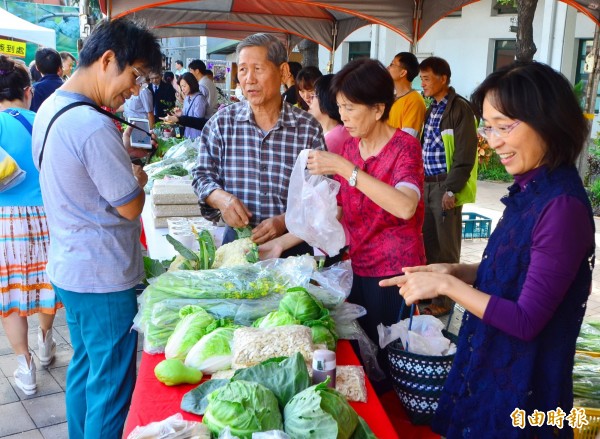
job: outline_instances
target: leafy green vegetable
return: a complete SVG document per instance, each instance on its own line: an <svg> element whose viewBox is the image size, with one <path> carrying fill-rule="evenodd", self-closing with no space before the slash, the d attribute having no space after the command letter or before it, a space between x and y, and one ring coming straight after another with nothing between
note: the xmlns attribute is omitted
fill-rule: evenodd
<svg viewBox="0 0 600 439"><path fill-rule="evenodd" d="M582 354L575 354L575 362L573 370L573 393L575 398L582 398L588 401L588 407L596 407L600 408L600 357L594 357Z"/></svg>
<svg viewBox="0 0 600 439"><path fill-rule="evenodd" d="M596 321L584 321L581 327L579 335L576 342L576 350L595 352L600 352L600 322Z"/></svg>
<svg viewBox="0 0 600 439"><path fill-rule="evenodd" d="M232 381L241 380L255 382L261 384L273 392L279 403L282 408L287 404L292 397L310 386L311 381L306 364L303 357L299 352L292 356L268 360L257 365L244 369L237 370L233 376Z"/></svg>
<svg viewBox="0 0 600 439"><path fill-rule="evenodd" d="M315 299L302 287L296 287L292 288L289 288L280 302L278 310L285 311L302 323L306 321L316 320L322 317L324 309L320 303Z"/></svg>
<svg viewBox="0 0 600 439"><path fill-rule="evenodd" d="M162 179L168 175L180 176L184 176L188 175L188 171L180 164L173 164L166 167L155 173L150 177L154 180Z"/></svg>
<svg viewBox="0 0 600 439"><path fill-rule="evenodd" d="M284 311L273 311L268 314L256 320L251 326L259 328L264 328L299 324L299 321L293 317L288 313Z"/></svg>
<svg viewBox="0 0 600 439"><path fill-rule="evenodd" d="M201 262L201 269L211 269L215 259L216 247L211 233L207 230L203 230L197 234L197 238L199 245L199 258Z"/></svg>
<svg viewBox="0 0 600 439"><path fill-rule="evenodd" d="M201 307L193 305L189 305L182 308L180 312L181 319L178 323L168 340L165 349L165 356L167 359L172 358L176 358L182 361L185 360L188 353L197 342L206 334L208 326L213 323L215 319Z"/></svg>
<svg viewBox="0 0 600 439"><path fill-rule="evenodd" d="M172 262L174 258L167 260L160 261L146 256L143 257L144 264L145 278L144 282L147 284L149 279L156 277L166 272Z"/></svg>
<svg viewBox="0 0 600 439"><path fill-rule="evenodd" d="M227 379L210 379L185 394L182 400L181 407L182 410L199 415L204 415L205 411L208 406L208 395L214 391L224 386L231 381Z"/></svg>
<svg viewBox="0 0 600 439"><path fill-rule="evenodd" d="M169 243L172 244L176 251L182 256L186 259L191 261L196 264L200 265L200 260L197 254L185 246L179 241L171 235L167 234L166 238Z"/></svg>
<svg viewBox="0 0 600 439"><path fill-rule="evenodd" d="M190 384L196 384L200 382L202 378L202 372L184 365L182 361L178 359L166 359L161 362L155 367L154 372L158 380L168 386L170 386L187 383Z"/></svg>
<svg viewBox="0 0 600 439"><path fill-rule="evenodd" d="M241 228L234 228L234 231L235 229L237 235L237 239L250 238L252 234L252 229L249 225L245 227Z"/></svg>
<svg viewBox="0 0 600 439"><path fill-rule="evenodd" d="M323 344L327 345L327 349L335 351L337 344L337 338L336 334L326 327L320 324L315 324L311 326L305 325L310 327L312 334L313 344Z"/></svg>
<svg viewBox="0 0 600 439"><path fill-rule="evenodd" d="M202 421L210 429L213 434L217 435L228 425L233 435L243 439L251 439L252 433L256 432L282 429L283 423L277 400L270 390L260 384L239 380L241 381L233 381L211 393L208 397L209 403Z"/></svg>
<svg viewBox="0 0 600 439"><path fill-rule="evenodd" d="M377 439L377 436L373 433L371 429L363 418L359 416L358 419L358 424L352 436L352 439Z"/></svg>
<svg viewBox="0 0 600 439"><path fill-rule="evenodd" d="M285 432L295 439L316 438L330 438L347 439L351 438L358 424L358 416L343 396L335 390L330 388L324 382L308 388L294 396L284 408Z"/></svg>
<svg viewBox="0 0 600 439"><path fill-rule="evenodd" d="M231 367L232 353L231 348L235 327L221 327L203 336L191 349L187 355L185 362L186 366L193 367L201 371L206 374L211 374L219 370L224 370Z"/></svg>

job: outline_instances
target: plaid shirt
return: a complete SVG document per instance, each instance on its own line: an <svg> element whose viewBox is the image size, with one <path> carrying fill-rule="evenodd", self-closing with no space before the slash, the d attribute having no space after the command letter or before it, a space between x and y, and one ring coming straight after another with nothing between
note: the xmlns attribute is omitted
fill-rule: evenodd
<svg viewBox="0 0 600 439"><path fill-rule="evenodd" d="M447 172L445 150L440 129L440 123L448 101L446 96L438 103L434 99L431 105L431 111L429 116L424 125L423 146L423 157L425 176L431 176Z"/></svg>
<svg viewBox="0 0 600 439"><path fill-rule="evenodd" d="M202 215L209 219L216 219L220 212L206 204L205 200L215 189L222 189L238 197L254 215L250 218L250 225L254 227L264 220L285 212L287 203L289 179L297 157L301 149L326 149L321 126L311 115L300 109L284 103L278 120L273 128L265 134L257 125L248 102L241 102L229 106L216 113L206 124L202 132L197 166L193 170L193 186L199 198Z"/></svg>

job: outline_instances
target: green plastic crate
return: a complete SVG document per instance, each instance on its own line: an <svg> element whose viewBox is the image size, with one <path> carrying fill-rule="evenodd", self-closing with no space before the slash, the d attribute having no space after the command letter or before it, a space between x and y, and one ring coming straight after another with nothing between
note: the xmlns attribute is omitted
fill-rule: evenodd
<svg viewBox="0 0 600 439"><path fill-rule="evenodd" d="M492 220L490 218L473 213L465 212L462 215L462 239L482 239L489 238L491 231L491 224Z"/></svg>

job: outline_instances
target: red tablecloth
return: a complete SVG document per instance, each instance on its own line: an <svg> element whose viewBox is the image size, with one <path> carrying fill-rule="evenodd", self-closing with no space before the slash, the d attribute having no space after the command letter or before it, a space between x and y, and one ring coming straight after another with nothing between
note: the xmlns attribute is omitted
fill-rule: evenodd
<svg viewBox="0 0 600 439"><path fill-rule="evenodd" d="M182 413L184 419L200 421L202 417L180 410L180 404L184 394L193 389L197 385L184 385L169 387L159 382L154 375L154 369L157 364L164 359L164 355L151 355L144 352L142 358L134 391L131 405L124 432L124 438L138 425L146 425L151 422L162 420L176 413ZM364 418L378 438L387 439L398 439L398 435L370 383L367 379L366 385L367 389L367 403L351 402L352 406L360 416ZM348 341L342 340L338 343L337 356L337 363L341 365L360 365L359 361Z"/></svg>

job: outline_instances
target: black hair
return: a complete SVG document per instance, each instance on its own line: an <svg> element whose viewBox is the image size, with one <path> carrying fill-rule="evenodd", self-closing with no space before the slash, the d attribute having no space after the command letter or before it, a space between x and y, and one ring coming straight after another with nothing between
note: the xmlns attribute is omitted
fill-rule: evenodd
<svg viewBox="0 0 600 439"><path fill-rule="evenodd" d="M184 65L182 60L176 60L175 63L181 65L183 68L183 64Z"/></svg>
<svg viewBox="0 0 600 439"><path fill-rule="evenodd" d="M394 58L397 58L407 72L407 79L410 83L418 76L419 72L419 63L417 57L413 53L407 52L401 52L396 54Z"/></svg>
<svg viewBox="0 0 600 439"><path fill-rule="evenodd" d="M309 90L314 89L314 84L317 79L323 76L321 71L317 67L313 66L308 66L303 68L297 73L296 78L296 84L298 89Z"/></svg>
<svg viewBox="0 0 600 439"><path fill-rule="evenodd" d="M62 61L64 61L68 59L70 59L75 62L76 60L74 56L70 53L66 51L62 51L59 53Z"/></svg>
<svg viewBox="0 0 600 439"><path fill-rule="evenodd" d="M42 76L35 64L35 61L33 61L30 65L29 69L31 77L33 82L37 82L37 81L41 80Z"/></svg>
<svg viewBox="0 0 600 439"><path fill-rule="evenodd" d="M543 140L547 148L543 162L552 170L562 165L573 165L587 141L589 126L583 114L571 85L565 76L545 64L537 62L516 62L489 75L475 90L471 98L474 106L481 112L484 99L488 99L493 107L507 117L524 122L534 130Z"/></svg>
<svg viewBox="0 0 600 439"><path fill-rule="evenodd" d="M192 61L191 61L188 66L189 71L190 70L199 70L202 75L205 75L207 69L206 64L201 60L197 59Z"/></svg>
<svg viewBox="0 0 600 439"><path fill-rule="evenodd" d="M57 74L59 70L62 66L62 60L59 53L55 49L49 48L41 48L36 51L35 56L36 66L39 72L43 75L53 74Z"/></svg>
<svg viewBox="0 0 600 439"><path fill-rule="evenodd" d="M162 56L159 43L155 36L150 32L146 26L126 18L119 18L111 21L107 19L101 20L94 28L91 34L84 42L79 57L79 63L81 67L85 68L90 66L104 55L105 51L112 50L115 54L119 69L123 71L127 65L131 65L135 62L141 62L146 70L160 71L162 63Z"/></svg>
<svg viewBox="0 0 600 439"><path fill-rule="evenodd" d="M0 102L3 101L23 100L24 98L26 88L31 86L31 80L28 69L24 63L14 60L3 55L0 55Z"/></svg>
<svg viewBox="0 0 600 439"><path fill-rule="evenodd" d="M174 81L175 77L174 73L170 71L165 71L163 74L163 80L168 83L172 83Z"/></svg>
<svg viewBox="0 0 600 439"><path fill-rule="evenodd" d="M341 94L350 101L354 103L370 106L374 106L380 104L384 104L384 110L380 121L386 121L389 115L390 109L394 101L394 84L390 74L384 65L379 61L368 58L360 58L350 62L335 75L331 85L332 92L336 95Z"/></svg>
<svg viewBox="0 0 600 439"><path fill-rule="evenodd" d="M212 70L208 69L206 71L206 75L209 76L214 76L214 74Z"/></svg>
<svg viewBox="0 0 600 439"><path fill-rule="evenodd" d="M288 61L290 72L295 79L302 68L302 65L298 62L292 61Z"/></svg>
<svg viewBox="0 0 600 439"><path fill-rule="evenodd" d="M318 100L320 111L340 123L342 122L335 96L331 89L331 83L334 77L334 74L327 74L317 79L315 83L315 93Z"/></svg>
<svg viewBox="0 0 600 439"><path fill-rule="evenodd" d="M433 56L427 58L420 63L419 67L420 71L430 70L436 75L441 76L445 75L449 84L451 76L451 70L449 65L447 61L442 58Z"/></svg>
<svg viewBox="0 0 600 439"><path fill-rule="evenodd" d="M199 84L197 80L193 74L189 72L187 72L180 76L179 83L183 80L187 83L190 89L189 95L190 94L191 94L199 92Z"/></svg>

